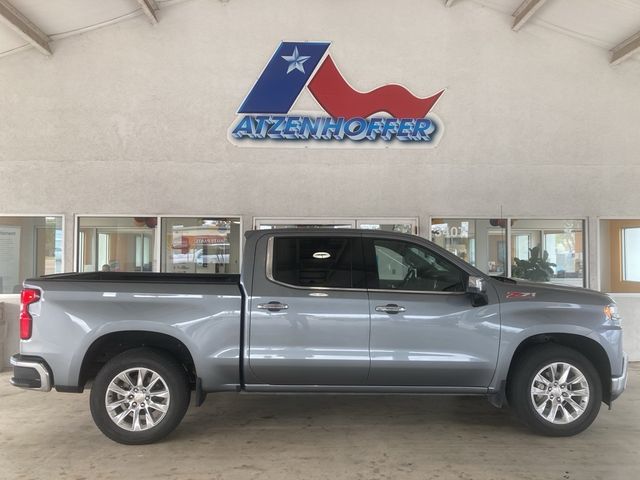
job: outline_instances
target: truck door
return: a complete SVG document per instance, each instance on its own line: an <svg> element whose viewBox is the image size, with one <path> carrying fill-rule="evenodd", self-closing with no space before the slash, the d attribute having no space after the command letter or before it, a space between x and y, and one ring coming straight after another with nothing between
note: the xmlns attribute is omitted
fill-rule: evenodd
<svg viewBox="0 0 640 480"><path fill-rule="evenodd" d="M402 240L363 236L369 290L371 318L371 366L368 385L471 387L488 387L496 366L500 327L498 302L494 292L490 292L489 305L474 307L470 295L465 293L468 273L422 244Z"/></svg>
<svg viewBox="0 0 640 480"><path fill-rule="evenodd" d="M277 385L364 385L369 371L369 338L370 322L368 297L365 285L361 236L336 233L331 235L310 233L296 235L289 232L261 238L257 243L254 277L250 302L250 324L248 352L250 372L258 383Z"/></svg>

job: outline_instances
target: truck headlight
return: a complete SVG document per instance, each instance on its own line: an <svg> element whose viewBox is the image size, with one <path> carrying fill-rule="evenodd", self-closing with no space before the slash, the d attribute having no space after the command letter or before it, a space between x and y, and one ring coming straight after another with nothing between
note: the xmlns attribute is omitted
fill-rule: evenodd
<svg viewBox="0 0 640 480"><path fill-rule="evenodd" d="M613 325L621 327L622 323L622 319L619 314L618 309L616 304L610 304L604 307L604 313L607 318Z"/></svg>

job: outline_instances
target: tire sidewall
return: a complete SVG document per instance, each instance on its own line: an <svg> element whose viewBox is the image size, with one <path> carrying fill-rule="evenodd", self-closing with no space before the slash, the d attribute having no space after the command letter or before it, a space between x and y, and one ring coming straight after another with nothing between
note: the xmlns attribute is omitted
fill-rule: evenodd
<svg viewBox="0 0 640 480"><path fill-rule="evenodd" d="M90 408L93 419L100 430L108 437L117 442L125 444L141 444L152 443L163 438L174 430L182 419L188 407L190 394L190 390L185 372L173 359L149 349L138 349L122 353L111 360L101 369L94 381L90 395ZM147 368L155 371L163 378L170 393L170 404L165 416L159 423L150 429L136 432L126 430L117 426L113 421L106 410L105 399L108 386L114 377L125 370L138 367Z"/></svg>
<svg viewBox="0 0 640 480"><path fill-rule="evenodd" d="M602 391L601 382L596 369L588 359L578 352L567 347L555 346L546 346L532 350L519 365L515 375L513 396L514 406L519 417L531 428L538 433L551 436L570 436L581 432L588 428L598 415L602 400ZM531 397L530 388L536 374L544 367L554 362L562 362L570 364L581 371L586 378L589 388L589 401L585 411L580 417L568 424L554 424L542 418L536 411Z"/></svg>

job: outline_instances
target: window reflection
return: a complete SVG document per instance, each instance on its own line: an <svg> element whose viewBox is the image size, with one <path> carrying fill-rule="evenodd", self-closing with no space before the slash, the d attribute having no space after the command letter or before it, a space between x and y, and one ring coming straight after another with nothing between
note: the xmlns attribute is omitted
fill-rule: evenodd
<svg viewBox="0 0 640 480"><path fill-rule="evenodd" d="M185 273L238 273L240 262L240 218L206 218L172 217L162 219L163 245L162 271L168 272Z"/></svg>
<svg viewBox="0 0 640 480"><path fill-rule="evenodd" d="M582 287L584 283L584 259L583 220L578 220L511 219L511 250L512 276L534 281L550 282Z"/></svg>
<svg viewBox="0 0 640 480"><path fill-rule="evenodd" d="M0 216L0 293L5 294L19 293L24 279L36 276L63 272L62 255L63 247L62 224L62 217L58 216L38 217L26 217Z"/></svg>
<svg viewBox="0 0 640 480"><path fill-rule="evenodd" d="M506 275L506 219L464 219L432 218L431 237L432 241L484 272L491 275L502 276Z"/></svg>
<svg viewBox="0 0 640 480"><path fill-rule="evenodd" d="M256 219L255 224L256 228L262 230L268 229L291 228L353 228L396 232L410 234L417 234L417 220L409 218L393 218L381 219L375 218L343 219L339 220L333 219L286 219Z"/></svg>
<svg viewBox="0 0 640 480"><path fill-rule="evenodd" d="M157 217L78 217L78 271L84 272L97 271L119 271L123 272L144 271L152 271L154 260L154 244L157 225Z"/></svg>
<svg viewBox="0 0 640 480"><path fill-rule="evenodd" d="M431 240L489 275L504 276L509 275L535 281L559 283L576 286L584 286L584 225L582 220L508 219L468 219L432 218ZM510 252L508 264L506 239L508 226L510 230L509 241Z"/></svg>
<svg viewBox="0 0 640 480"><path fill-rule="evenodd" d="M369 284L369 288L427 291L457 292L464 291L465 286L464 275L460 269L448 261L436 255L432 252L420 246L403 241L376 239L373 241L377 267L377 277L373 286Z"/></svg>
<svg viewBox="0 0 640 480"><path fill-rule="evenodd" d="M364 229L384 231L395 232L409 234L416 234L416 227L415 223L411 222L403 223L384 223L365 221L357 221L357 228Z"/></svg>
<svg viewBox="0 0 640 480"><path fill-rule="evenodd" d="M256 227L260 230L283 229L306 228L354 228L351 223L288 223L270 222L265 223L261 223Z"/></svg>

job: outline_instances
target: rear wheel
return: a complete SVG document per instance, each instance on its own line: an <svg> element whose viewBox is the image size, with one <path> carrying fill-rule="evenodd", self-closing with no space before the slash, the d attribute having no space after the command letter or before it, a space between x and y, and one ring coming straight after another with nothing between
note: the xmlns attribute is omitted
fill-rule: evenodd
<svg viewBox="0 0 640 480"><path fill-rule="evenodd" d="M516 366L509 388L510 403L519 417L533 430L538 433L551 436L570 436L582 432L594 421L599 411L602 399L602 390L599 376L593 365L580 353L572 349L557 345L543 345L527 351Z"/></svg>
<svg viewBox="0 0 640 480"><path fill-rule="evenodd" d="M141 349L129 350L113 358L100 370L91 389L90 406L94 422L103 433L114 441L125 444L141 444L152 443L161 439L175 429L182 419L188 407L190 395L188 380L183 368L173 359L150 349Z"/></svg>

